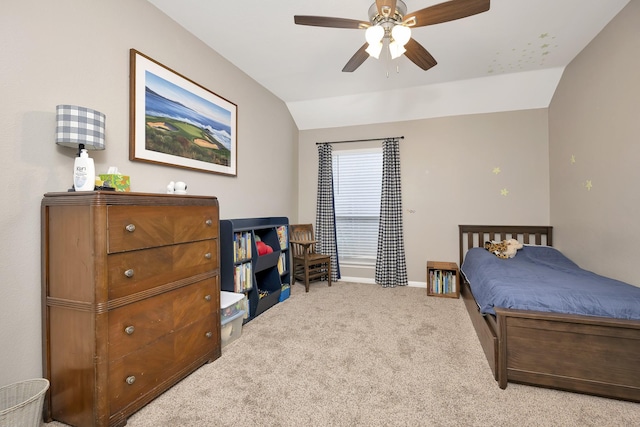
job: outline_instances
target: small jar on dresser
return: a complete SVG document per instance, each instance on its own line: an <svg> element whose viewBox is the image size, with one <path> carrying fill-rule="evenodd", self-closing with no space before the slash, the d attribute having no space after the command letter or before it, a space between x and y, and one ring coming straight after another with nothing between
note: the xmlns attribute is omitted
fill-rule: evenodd
<svg viewBox="0 0 640 427"><path fill-rule="evenodd" d="M44 421L56 420L74 426L122 426L128 417L199 367L220 357L219 209L216 197L97 191L91 192L46 193L41 204L42 234L43 375L51 382L44 409Z"/></svg>

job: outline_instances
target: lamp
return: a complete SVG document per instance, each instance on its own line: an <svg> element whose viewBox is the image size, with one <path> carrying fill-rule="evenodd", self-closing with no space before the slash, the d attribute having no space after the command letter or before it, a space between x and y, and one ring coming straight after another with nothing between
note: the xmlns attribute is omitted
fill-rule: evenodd
<svg viewBox="0 0 640 427"><path fill-rule="evenodd" d="M57 125L56 130L56 144L73 148L78 148L78 154L74 162L74 182L72 191L90 191L95 189L95 168L93 159L89 158L87 150L105 150L105 122L106 118L104 114L89 108L70 105L57 105L56 110Z"/></svg>
<svg viewBox="0 0 640 427"><path fill-rule="evenodd" d="M408 42L411 37L411 29L405 25L397 24L392 29L391 34L394 40L398 43L403 46Z"/></svg>
<svg viewBox="0 0 640 427"><path fill-rule="evenodd" d="M367 28L365 35L368 46L365 51L371 56L378 59L383 47L383 40L388 38L388 47L391 59L396 59L406 52L405 46L411 38L411 26L416 25L416 20L414 15L405 21L402 20L406 13L406 4L400 0L395 2L395 11L389 5L384 5L378 10L378 2L372 4L369 10L369 18L372 25Z"/></svg>
<svg viewBox="0 0 640 427"><path fill-rule="evenodd" d="M411 29L405 25L399 24L394 24L390 32L382 25L374 25L367 28L365 35L366 40L369 46L366 48L366 52L371 56L378 59L383 46L382 39L386 37L390 37L389 48L390 55L393 60L397 58L407 51L404 47L411 37Z"/></svg>
<svg viewBox="0 0 640 427"><path fill-rule="evenodd" d="M369 45L366 50L369 55L377 59L378 59L382 49L382 40L385 34L385 31L383 27L378 25L375 25L368 28L365 33L365 39Z"/></svg>
<svg viewBox="0 0 640 427"><path fill-rule="evenodd" d="M389 43L389 50L391 58L391 59L395 59L399 57L404 53L406 52L406 50L403 45L402 45L395 41L393 41Z"/></svg>
<svg viewBox="0 0 640 427"><path fill-rule="evenodd" d="M72 148L78 148L78 157L82 149L95 150L105 150L105 126L106 116L102 113L89 108L71 105L57 105L56 110L57 123L56 132L56 144Z"/></svg>

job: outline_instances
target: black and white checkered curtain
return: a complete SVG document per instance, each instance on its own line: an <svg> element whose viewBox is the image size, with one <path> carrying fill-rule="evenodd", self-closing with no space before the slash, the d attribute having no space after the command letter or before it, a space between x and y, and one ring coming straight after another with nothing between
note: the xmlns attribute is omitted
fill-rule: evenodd
<svg viewBox="0 0 640 427"><path fill-rule="evenodd" d="M318 144L319 162L318 172L317 205L315 235L317 242L316 249L318 253L326 254L331 256L332 281L337 281L340 277L336 233L336 227L334 201L332 163L332 146L329 144Z"/></svg>
<svg viewBox="0 0 640 427"><path fill-rule="evenodd" d="M383 172L381 202L375 276L375 282L383 287L391 287L408 285L403 236L402 206L399 143L397 139L388 139L383 142Z"/></svg>

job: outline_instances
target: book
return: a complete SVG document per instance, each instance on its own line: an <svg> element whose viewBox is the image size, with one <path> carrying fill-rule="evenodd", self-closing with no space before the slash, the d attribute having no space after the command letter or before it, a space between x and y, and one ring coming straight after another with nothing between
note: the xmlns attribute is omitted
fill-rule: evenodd
<svg viewBox="0 0 640 427"><path fill-rule="evenodd" d="M253 282L252 265L250 261L246 263L240 264L235 266L234 275L234 292L241 293L248 291L253 288Z"/></svg>
<svg viewBox="0 0 640 427"><path fill-rule="evenodd" d="M276 229L281 250L287 249L288 233L287 226L282 225L284 226L278 226Z"/></svg>
<svg viewBox="0 0 640 427"><path fill-rule="evenodd" d="M280 253L278 261L277 266L279 274L282 275L286 270L286 258L287 254L285 253Z"/></svg>
<svg viewBox="0 0 640 427"><path fill-rule="evenodd" d="M233 237L234 243L234 262L242 261L251 258L252 250L252 238L250 232L236 232Z"/></svg>
<svg viewBox="0 0 640 427"><path fill-rule="evenodd" d="M456 276L455 271L435 269L430 269L428 279L428 291L433 294L447 294L456 293L458 284L456 282Z"/></svg>

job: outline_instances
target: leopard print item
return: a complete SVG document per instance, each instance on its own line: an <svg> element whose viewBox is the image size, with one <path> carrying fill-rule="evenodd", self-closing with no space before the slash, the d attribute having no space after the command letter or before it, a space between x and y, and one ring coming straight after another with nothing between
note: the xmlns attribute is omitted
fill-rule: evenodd
<svg viewBox="0 0 640 427"><path fill-rule="evenodd" d="M505 240L499 242L489 241L485 241L484 248L495 255L500 258L507 259L508 257L506 254L508 246Z"/></svg>

